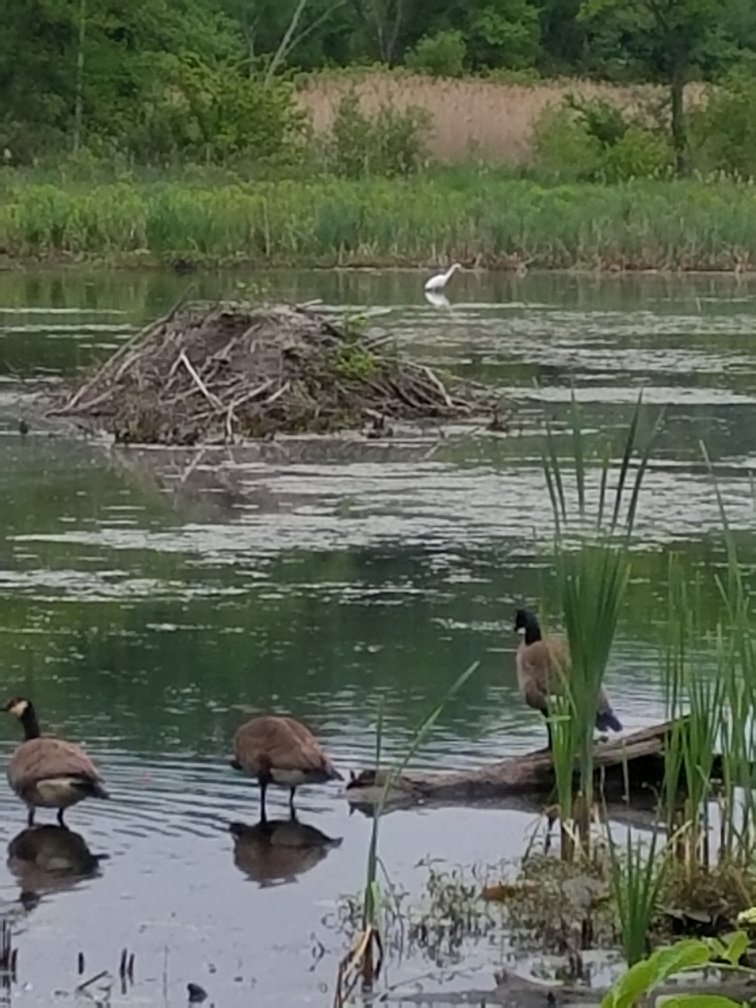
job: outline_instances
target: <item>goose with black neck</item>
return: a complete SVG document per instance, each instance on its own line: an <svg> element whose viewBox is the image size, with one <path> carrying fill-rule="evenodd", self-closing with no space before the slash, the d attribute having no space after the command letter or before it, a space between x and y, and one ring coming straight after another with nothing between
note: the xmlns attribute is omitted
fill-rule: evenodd
<svg viewBox="0 0 756 1008"><path fill-rule="evenodd" d="M19 719L25 736L11 757L7 772L10 787L28 809L28 827L33 826L36 807L57 808L58 823L65 827L64 810L88 797L109 798L99 772L90 758L80 746L53 736L42 735L35 708L31 701L23 697L14 697L2 708Z"/></svg>

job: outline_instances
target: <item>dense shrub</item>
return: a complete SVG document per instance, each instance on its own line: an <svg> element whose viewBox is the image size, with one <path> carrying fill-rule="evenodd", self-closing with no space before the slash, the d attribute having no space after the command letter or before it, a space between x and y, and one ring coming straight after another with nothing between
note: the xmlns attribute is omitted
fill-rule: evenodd
<svg viewBox="0 0 756 1008"><path fill-rule="evenodd" d="M463 75L467 54L467 45L462 32L448 28L422 37L413 49L409 51L405 57L405 65L410 69L440 77L458 77Z"/></svg>
<svg viewBox="0 0 756 1008"><path fill-rule="evenodd" d="M550 180L561 181L620 182L635 178L659 178L669 173L671 162L669 144L662 133L640 121L613 104L601 99L583 99L569 96L560 106L548 108L538 120L533 132L533 144L538 172Z"/></svg>
<svg viewBox="0 0 756 1008"><path fill-rule="evenodd" d="M392 176L407 175L417 171L427 157L427 141L430 128L430 118L424 110L411 106L401 110L389 105L383 105L372 119L362 111L357 94L351 90L340 101L334 121L328 146L328 167L339 175L354 178L377 174Z"/></svg>
<svg viewBox="0 0 756 1008"><path fill-rule="evenodd" d="M756 76L741 70L732 74L721 87L711 91L705 104L691 111L689 118L692 149L696 165L704 170L720 170L740 177L751 178L756 176Z"/></svg>
<svg viewBox="0 0 756 1008"><path fill-rule="evenodd" d="M293 89L284 82L266 83L258 77L241 77L232 67L223 65L209 66L196 59L165 56L164 75L147 102L143 103L133 125L123 124L126 147L139 160L191 160L208 163L221 163L242 153L263 160L290 152L303 127L305 119L296 104Z"/></svg>

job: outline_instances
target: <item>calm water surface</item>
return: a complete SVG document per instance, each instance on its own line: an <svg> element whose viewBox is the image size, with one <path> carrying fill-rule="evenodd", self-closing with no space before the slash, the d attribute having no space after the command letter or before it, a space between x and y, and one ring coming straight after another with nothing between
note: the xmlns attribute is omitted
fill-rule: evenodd
<svg viewBox="0 0 756 1008"><path fill-rule="evenodd" d="M0 625L4 690L33 695L46 727L86 741L113 791L111 803L86 802L69 813L70 825L103 860L97 876L55 885L48 876L0 869L0 898L15 924L20 966L12 1001L33 1006L74 997L77 952L85 952L87 975L116 968L123 947L136 953L136 984L122 1001L183 1005L188 980L202 984L220 1006L330 1004L345 937L338 929L338 895L361 889L370 822L348 808L336 785L301 790L300 818L343 842L320 857L287 852L271 858L228 834L230 821L256 822L257 790L226 765L233 730L251 709L286 709L312 724L344 772L372 765L377 712L383 699L387 752L398 755L430 706L473 659L482 663L414 760L417 766L438 769L468 766L544 744L543 726L516 695L511 624L514 605L548 595L550 508L540 469L544 406L559 426L574 385L589 429L610 435L618 451L638 393L667 412L644 492L637 530L635 575L607 682L616 708L630 729L664 714L656 651L663 636L665 555L673 548L701 585L697 599L704 623L717 607L709 576L721 559L717 509L698 443L705 439L747 565L756 560L752 473L756 465L756 283L721 279L457 276L446 306L425 303L418 274L283 272L265 278L275 296L370 312L370 325L426 359L496 383L517 406L517 419L507 437L459 430L383 442L292 440L254 448L200 451L112 450L94 440L53 436L38 422L25 440L17 434L17 418L28 410L28 394L18 375L53 383L107 354L142 323L172 306L188 282L171 274L77 273L0 274L0 483L4 534L0 542ZM537 811L488 807L398 810L382 823L381 853L395 883L420 895L429 871L421 862L488 864L519 855L537 820ZM468 955L462 975L422 981L428 987L489 987L508 950L498 934ZM24 809L0 787L0 841L7 845L24 825ZM193 277L195 296L231 295L247 275ZM390 981L410 981L434 966L419 950L391 969ZM17 724L0 722L0 758L17 743ZM285 816L285 795L271 793L271 812ZM21 890L42 896L19 903Z"/></svg>

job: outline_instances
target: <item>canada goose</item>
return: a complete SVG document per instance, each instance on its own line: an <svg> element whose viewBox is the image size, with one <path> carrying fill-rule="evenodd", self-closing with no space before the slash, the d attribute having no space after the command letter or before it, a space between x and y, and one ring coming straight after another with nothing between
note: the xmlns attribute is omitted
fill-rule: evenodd
<svg viewBox="0 0 756 1008"><path fill-rule="evenodd" d="M267 786L271 783L290 788L290 811L294 815L294 795L297 786L306 783L320 783L330 780L339 780L343 777L333 766L328 756L310 731L295 719L285 716L264 715L252 719L237 730L234 740L234 757L231 761L231 767L257 777L260 788L261 806L260 813L261 821L265 822L265 799Z"/></svg>
<svg viewBox="0 0 756 1008"><path fill-rule="evenodd" d="M552 732L549 720L548 704L550 695L558 689L560 675L568 676L570 669L570 659L566 641L552 634L543 639L539 622L535 614L528 609L517 609L514 629L522 638L516 653L516 663L518 683L521 694L528 705L540 711L546 719L548 738L548 750L552 749ZM622 725L615 715L604 692L600 689L597 703L596 728L600 731L613 730L622 731Z"/></svg>
<svg viewBox="0 0 756 1008"><path fill-rule="evenodd" d="M51 736L41 736L35 709L30 701L21 697L14 697L2 708L19 718L24 730L24 740L12 755L7 772L10 787L29 808L28 827L33 825L35 807L58 808L58 824L65 826L63 815L65 809L87 797L109 798L93 762L79 746Z"/></svg>

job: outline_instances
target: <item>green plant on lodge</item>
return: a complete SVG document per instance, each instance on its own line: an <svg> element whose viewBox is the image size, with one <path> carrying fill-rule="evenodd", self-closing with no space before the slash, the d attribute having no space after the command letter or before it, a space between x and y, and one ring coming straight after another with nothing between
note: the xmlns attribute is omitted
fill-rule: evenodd
<svg viewBox="0 0 756 1008"><path fill-rule="evenodd" d="M378 865L386 872L378 854L379 825L391 788L424 741L447 704L476 671L480 663L476 661L461 673L416 729L406 752L399 762L384 773L381 791L373 813L362 902L361 928L350 951L344 956L339 965L334 1004L338 1008L347 1005L353 991L361 979L363 990L369 990L380 973L384 951L381 915L382 895L378 877ZM381 765L383 736L383 708L381 699L378 712L375 759L377 775Z"/></svg>
<svg viewBox="0 0 756 1008"><path fill-rule="evenodd" d="M571 661L569 681L562 684L562 701L557 701L558 716L554 722L554 764L562 826L563 856L572 856L570 820L575 824L585 852L589 852L589 822L594 804L594 750L593 737L598 695L608 661L631 568L629 548L642 482L660 417L656 421L646 442L639 448L642 396L637 401L625 441L622 458L618 465L612 463L609 443L604 443L598 461L597 501L594 510L588 507L589 480L596 476L595 462L588 457L579 404L573 391L570 416L570 438L574 484L573 500L568 495L564 462L560 460L555 432L547 420L543 466L552 506L555 525L554 562L557 598L563 615ZM573 771L577 762L580 801L573 799Z"/></svg>

